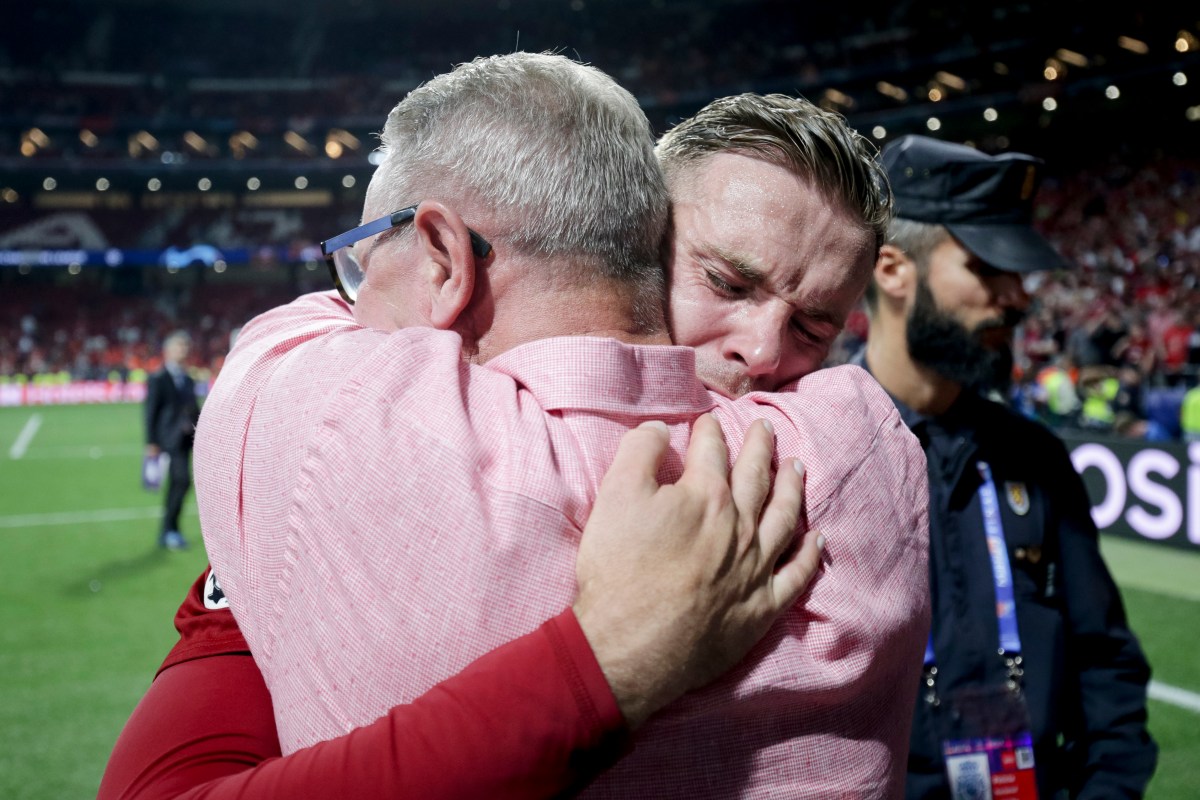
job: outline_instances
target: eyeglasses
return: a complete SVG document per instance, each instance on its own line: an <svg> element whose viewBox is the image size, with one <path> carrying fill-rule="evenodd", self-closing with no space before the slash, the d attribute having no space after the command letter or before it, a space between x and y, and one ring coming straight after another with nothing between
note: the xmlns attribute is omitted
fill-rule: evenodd
<svg viewBox="0 0 1200 800"><path fill-rule="evenodd" d="M353 305L364 276L363 271L353 251L354 244L373 235L383 233L376 244L385 240L387 233L412 220L415 216L418 206L413 205L350 230L322 242L321 246L333 283L346 302ZM492 245L475 231L468 229L474 254L482 260L492 253Z"/></svg>

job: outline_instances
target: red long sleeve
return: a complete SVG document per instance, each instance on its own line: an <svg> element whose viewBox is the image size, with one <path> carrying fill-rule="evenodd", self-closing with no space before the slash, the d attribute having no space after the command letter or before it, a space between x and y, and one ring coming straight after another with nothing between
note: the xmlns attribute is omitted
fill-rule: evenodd
<svg viewBox="0 0 1200 800"><path fill-rule="evenodd" d="M489 653L410 704L397 707L368 727L280 758L268 692L252 659L243 655L220 655L179 662L162 671L133 714L114 750L99 793L99 799L328 797L517 798L551 797L584 785L628 750L629 739L616 703L573 613L567 610L535 631Z"/></svg>

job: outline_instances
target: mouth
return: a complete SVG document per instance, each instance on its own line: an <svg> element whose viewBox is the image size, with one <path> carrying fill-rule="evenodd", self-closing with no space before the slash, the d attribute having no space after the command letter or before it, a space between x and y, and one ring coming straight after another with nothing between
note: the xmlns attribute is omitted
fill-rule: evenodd
<svg viewBox="0 0 1200 800"><path fill-rule="evenodd" d="M715 373L711 371L706 372L702 370L699 377L706 388L723 396L733 400L758 389L753 378L732 371L722 370Z"/></svg>

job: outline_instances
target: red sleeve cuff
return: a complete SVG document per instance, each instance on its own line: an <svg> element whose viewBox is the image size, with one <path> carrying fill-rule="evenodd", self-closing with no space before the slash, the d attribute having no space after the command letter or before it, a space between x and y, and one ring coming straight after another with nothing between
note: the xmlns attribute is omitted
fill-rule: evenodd
<svg viewBox="0 0 1200 800"><path fill-rule="evenodd" d="M579 712L592 734L589 740L571 755L571 772L578 778L567 794L581 790L595 777L609 768L633 750L633 738L605 676L572 609L568 608L557 616L547 621L540 630L544 632L559 663L562 675L569 685Z"/></svg>
<svg viewBox="0 0 1200 800"><path fill-rule="evenodd" d="M609 732L625 727L625 722L612 691L572 609L568 608L557 616L547 621L543 627L562 669L564 677L570 685L581 715L598 731Z"/></svg>

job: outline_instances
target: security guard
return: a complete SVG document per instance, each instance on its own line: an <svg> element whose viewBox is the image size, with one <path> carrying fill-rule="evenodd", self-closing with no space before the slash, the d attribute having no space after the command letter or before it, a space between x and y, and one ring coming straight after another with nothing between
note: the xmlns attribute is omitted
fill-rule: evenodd
<svg viewBox="0 0 1200 800"><path fill-rule="evenodd" d="M927 452L930 487L930 557L933 622L913 725L907 784L908 798L1140 798L1156 764L1156 748L1146 729L1146 689L1150 668L1127 624L1118 591L1100 555L1086 491L1062 443L1049 430L983 397L983 392L1010 364L1011 335L1028 302L1019 273L1065 266L1059 256L1029 225L1041 161L1018 153L991 157L966 147L908 135L884 149L882 157L894 190L897 216L888 244L881 248L868 298L871 330L862 362L886 389Z"/></svg>

